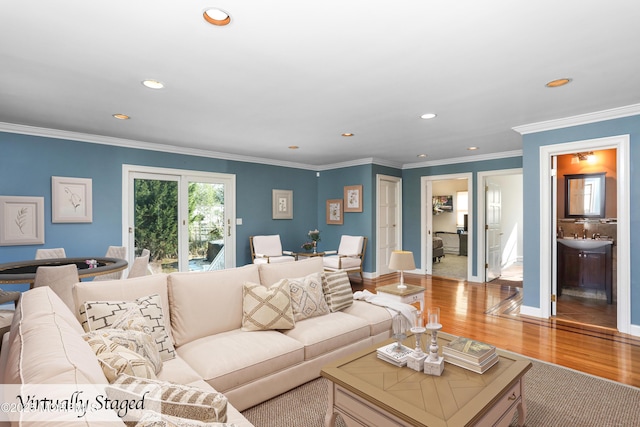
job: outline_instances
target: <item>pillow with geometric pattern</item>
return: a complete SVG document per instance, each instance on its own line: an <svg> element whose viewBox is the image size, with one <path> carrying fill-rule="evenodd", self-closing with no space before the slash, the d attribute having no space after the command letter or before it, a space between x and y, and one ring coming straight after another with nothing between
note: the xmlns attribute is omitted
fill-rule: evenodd
<svg viewBox="0 0 640 427"><path fill-rule="evenodd" d="M101 334L93 334L89 333L82 336L96 355L107 380L111 383L115 381L119 374L126 374L142 378L155 379L154 368L146 358L131 350L125 347L115 343L105 336Z"/></svg>
<svg viewBox="0 0 640 427"><path fill-rule="evenodd" d="M151 295L139 298L134 301L87 301L80 305L80 317L82 326L86 332L112 327L113 323L121 317L122 315L133 307L138 307L151 330L151 334L158 348L158 350L163 361L169 360L175 358L175 348L167 332L162 308L161 297L157 294Z"/></svg>
<svg viewBox="0 0 640 427"><path fill-rule="evenodd" d="M243 310L242 329L246 331L279 330L290 329L294 328L295 324L291 300L289 283L287 279L283 279L268 288L262 285L248 282L243 285Z"/></svg>
<svg viewBox="0 0 640 427"><path fill-rule="evenodd" d="M329 309L323 293L322 273L313 273L301 278L288 279L290 286L291 300L295 322L309 318L329 314Z"/></svg>
<svg viewBox="0 0 640 427"><path fill-rule="evenodd" d="M112 342L135 352L149 361L153 368L155 374L158 374L162 368L163 363L155 343L151 335L142 331L132 330L106 328L86 333L82 337L87 341L98 336L106 338Z"/></svg>

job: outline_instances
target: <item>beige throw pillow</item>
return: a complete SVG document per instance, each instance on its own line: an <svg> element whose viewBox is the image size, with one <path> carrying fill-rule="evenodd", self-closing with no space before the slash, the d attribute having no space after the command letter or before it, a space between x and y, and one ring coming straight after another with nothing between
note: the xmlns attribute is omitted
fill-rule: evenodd
<svg viewBox="0 0 640 427"><path fill-rule="evenodd" d="M97 337L102 337L107 339L114 343L134 352L148 360L152 366L155 374L159 373L162 367L162 360L152 336L140 331L133 330L115 329L108 328L86 333L83 337L88 341Z"/></svg>
<svg viewBox="0 0 640 427"><path fill-rule="evenodd" d="M301 278L289 279L291 299L295 322L309 318L329 314L329 309L323 293L322 278L322 273L314 273Z"/></svg>
<svg viewBox="0 0 640 427"><path fill-rule="evenodd" d="M246 331L258 331L276 329L292 329L295 325L291 302L289 281L283 279L268 288L262 285L248 282L244 284L243 291L243 314L242 329Z"/></svg>
<svg viewBox="0 0 640 427"><path fill-rule="evenodd" d="M335 312L345 309L353 304L353 293L347 272L343 271L327 273L323 273L323 289L326 301L331 312Z"/></svg>
<svg viewBox="0 0 640 427"><path fill-rule="evenodd" d="M232 423L220 423L216 422L210 423L203 422L190 419L175 417L165 414L161 414L154 411L144 410L142 416L135 426L136 427L237 427L237 425Z"/></svg>
<svg viewBox="0 0 640 427"><path fill-rule="evenodd" d="M206 391L190 386L177 384L165 381L138 378L122 373L106 390L108 397L114 400L135 402L141 400L144 396L144 409L171 416L206 422L227 422L227 398L222 394L215 391ZM123 419L124 422L137 421L144 415L141 411L129 411Z"/></svg>
<svg viewBox="0 0 640 427"><path fill-rule="evenodd" d="M114 382L119 374L123 373L138 377L156 379L154 368L147 359L134 351L115 343L102 334L93 334L89 333L82 336L96 355L106 377L109 382Z"/></svg>
<svg viewBox="0 0 640 427"><path fill-rule="evenodd" d="M151 330L151 334L158 348L158 350L163 361L169 360L175 357L175 349L166 331L165 323L160 296L157 293L149 296L139 298L134 301L86 301L80 307L80 316L82 325L85 331L88 332L112 327L113 323L121 317L126 312L133 308L137 307L145 318L147 324Z"/></svg>

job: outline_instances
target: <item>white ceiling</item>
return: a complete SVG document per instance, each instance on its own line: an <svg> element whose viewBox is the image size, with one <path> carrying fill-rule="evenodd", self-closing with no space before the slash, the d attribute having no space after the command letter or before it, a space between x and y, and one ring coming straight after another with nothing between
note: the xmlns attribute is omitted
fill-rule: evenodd
<svg viewBox="0 0 640 427"><path fill-rule="evenodd" d="M512 127L640 103L640 0L531 0L406 0L402 1L352 0L312 2L297 0L182 0L178 1L154 0L0 0L0 122L157 144L191 150L200 150L317 166L372 158L398 165L522 150L521 137ZM201 17L207 7L219 7L230 13L233 21L226 28L209 25ZM545 88L545 82L562 77L572 77L572 84L556 89ZM151 90L140 84L143 79L157 79L167 84L164 90ZM132 116L127 122L113 119L114 112ZM419 119L426 111L439 114L434 120ZM353 138L341 137L342 132L353 132ZM415 157L422 152L429 156L425 159Z"/></svg>

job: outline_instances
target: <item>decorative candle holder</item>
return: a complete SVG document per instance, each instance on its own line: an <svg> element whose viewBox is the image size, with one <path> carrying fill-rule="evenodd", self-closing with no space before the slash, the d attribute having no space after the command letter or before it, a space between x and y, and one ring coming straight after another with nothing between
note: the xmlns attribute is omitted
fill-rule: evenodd
<svg viewBox="0 0 640 427"><path fill-rule="evenodd" d="M398 313L393 317L392 322L392 328L394 336L396 340L396 346L393 350L399 351L403 350L402 341L407 338L404 330L402 314Z"/></svg>
<svg viewBox="0 0 640 427"><path fill-rule="evenodd" d="M410 330L416 336L416 346L414 350L407 358L407 367L421 372L424 368L424 361L427 356L422 350L421 345L421 336L425 331L423 313L421 310L417 310L414 314L414 323Z"/></svg>
<svg viewBox="0 0 640 427"><path fill-rule="evenodd" d="M443 327L440 323L440 311L438 307L428 308L428 322L425 329L431 332L431 343L429 347L429 354L424 361L424 373L426 374L440 376L444 369L444 357L438 355L439 347L437 341L437 332Z"/></svg>

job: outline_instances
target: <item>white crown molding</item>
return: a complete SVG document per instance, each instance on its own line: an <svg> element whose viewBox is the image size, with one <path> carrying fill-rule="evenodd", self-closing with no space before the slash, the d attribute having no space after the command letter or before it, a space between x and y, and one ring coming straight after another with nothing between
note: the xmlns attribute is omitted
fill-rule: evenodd
<svg viewBox="0 0 640 427"><path fill-rule="evenodd" d="M487 154L454 158L439 160L415 163L402 165L402 169L411 169L436 166L463 163L467 163L479 161L493 160L507 158L518 157L522 157L523 153L522 150L515 150L504 152Z"/></svg>
<svg viewBox="0 0 640 427"><path fill-rule="evenodd" d="M640 114L640 103L627 106L621 107L590 113L563 118L523 125L518 126L511 128L515 131L523 135L533 133L593 123L608 120L632 116Z"/></svg>
<svg viewBox="0 0 640 427"><path fill-rule="evenodd" d="M400 169L402 168L402 164L397 163L381 159L375 158L365 158L349 161L324 165L317 167L317 171L323 171L343 168L363 165L374 164Z"/></svg>

